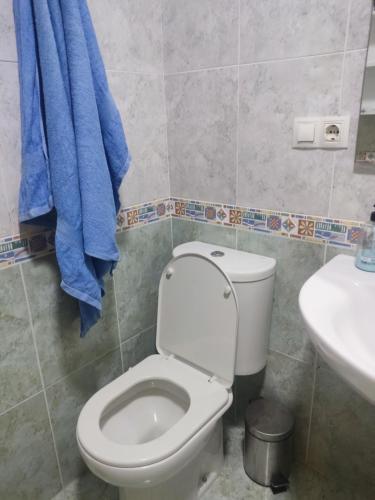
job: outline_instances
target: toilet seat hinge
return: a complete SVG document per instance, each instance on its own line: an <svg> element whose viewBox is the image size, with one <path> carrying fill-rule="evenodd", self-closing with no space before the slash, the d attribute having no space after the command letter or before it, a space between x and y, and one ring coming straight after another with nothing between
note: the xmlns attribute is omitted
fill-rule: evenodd
<svg viewBox="0 0 375 500"><path fill-rule="evenodd" d="M214 375L212 375L208 380L209 384L210 383L217 381L217 377Z"/></svg>

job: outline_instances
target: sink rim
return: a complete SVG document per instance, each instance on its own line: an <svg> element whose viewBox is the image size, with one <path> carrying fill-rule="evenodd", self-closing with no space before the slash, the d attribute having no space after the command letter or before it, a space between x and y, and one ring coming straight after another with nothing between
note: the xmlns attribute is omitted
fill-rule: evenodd
<svg viewBox="0 0 375 500"><path fill-rule="evenodd" d="M356 287L369 287L374 290L375 297L375 274L359 270L354 265L354 257L340 254L332 259L309 278L302 287L299 294L299 307L311 340L324 360L351 385L367 399L375 404L375 362L371 364L371 360L367 359L366 346L360 359L355 359L350 348L350 342L338 344L339 337L332 321L334 313L339 311L340 304L337 298L339 294L328 297L318 293L325 286L324 280L339 292L341 284L344 287L342 297L349 298ZM329 306L332 306L333 315L329 316ZM320 312L326 318L316 317ZM358 344L352 343L358 350ZM369 334L365 332L363 339ZM375 359L375 344L374 346L374 361ZM319 302L319 297L323 298ZM358 303L354 304L358 307ZM364 304L364 312L366 308ZM322 327L325 331L321 331Z"/></svg>

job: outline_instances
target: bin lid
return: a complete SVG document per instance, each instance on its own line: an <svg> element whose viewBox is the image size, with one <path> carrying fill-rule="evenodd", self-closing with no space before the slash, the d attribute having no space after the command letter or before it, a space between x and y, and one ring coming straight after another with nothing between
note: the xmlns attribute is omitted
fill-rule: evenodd
<svg viewBox="0 0 375 500"><path fill-rule="evenodd" d="M291 435L294 429L294 418L290 411L283 405L277 402L264 399L258 399L251 402L248 406L245 419L246 431L258 438L264 441L271 442L280 441L285 439Z"/></svg>

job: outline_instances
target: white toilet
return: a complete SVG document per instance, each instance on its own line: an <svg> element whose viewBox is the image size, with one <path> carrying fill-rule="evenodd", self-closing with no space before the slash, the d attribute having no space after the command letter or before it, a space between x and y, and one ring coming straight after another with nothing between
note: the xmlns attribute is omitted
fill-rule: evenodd
<svg viewBox="0 0 375 500"><path fill-rule="evenodd" d="M119 487L121 500L194 500L200 497L219 473L223 462L222 432L221 417L232 404L232 385L235 372L255 373L265 366L272 306L273 282L276 263L274 259L198 242L191 242L175 248L171 259L160 279L156 343L159 354L150 356L107 385L90 398L82 410L77 425L77 441L83 459L92 472L105 481Z"/></svg>

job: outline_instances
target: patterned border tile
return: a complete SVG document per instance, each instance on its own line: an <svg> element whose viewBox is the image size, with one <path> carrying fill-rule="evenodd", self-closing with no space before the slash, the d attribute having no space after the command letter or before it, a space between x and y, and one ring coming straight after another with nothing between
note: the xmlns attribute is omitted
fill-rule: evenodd
<svg viewBox="0 0 375 500"><path fill-rule="evenodd" d="M187 200L178 198L170 198L174 208L171 216L212 224L219 224L245 230L251 230L289 238L310 241L314 243L327 243L334 246L351 248L361 240L363 223L357 221L341 220L292 213L267 210L198 201Z"/></svg>
<svg viewBox="0 0 375 500"><path fill-rule="evenodd" d="M361 240L363 223L346 220L337 220L321 217L259 209L171 197L157 200L121 209L117 218L117 233L173 217L200 222L253 231L316 243L332 245L338 247L351 248ZM23 261L42 256L54 252L54 231L43 231L40 227L34 234L31 227L27 227L24 233L0 239L0 269Z"/></svg>

